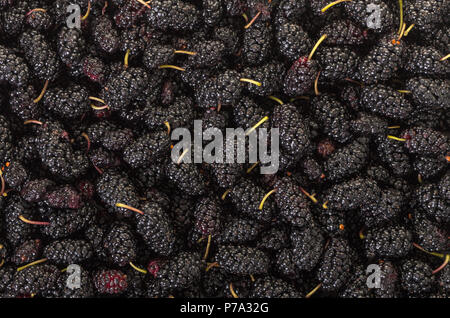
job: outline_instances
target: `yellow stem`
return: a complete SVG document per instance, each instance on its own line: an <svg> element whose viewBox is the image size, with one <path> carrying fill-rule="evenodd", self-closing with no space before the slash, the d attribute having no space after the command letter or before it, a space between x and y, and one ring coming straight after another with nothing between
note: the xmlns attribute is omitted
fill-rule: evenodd
<svg viewBox="0 0 450 318"><path fill-rule="evenodd" d="M399 37L401 34L401 33L403 26L403 1L401 0L399 0L399 4L400 18L400 24L398 32Z"/></svg>
<svg viewBox="0 0 450 318"><path fill-rule="evenodd" d="M390 139L400 141L404 141L402 142L406 141L406 139L397 137L396 136L388 135L387 138Z"/></svg>
<svg viewBox="0 0 450 318"><path fill-rule="evenodd" d="M274 96L269 96L269 99L273 100L277 102L281 105L282 105L284 104L282 100Z"/></svg>
<svg viewBox="0 0 450 318"><path fill-rule="evenodd" d="M327 5L321 9L322 14L323 13L327 10L335 5L340 4L338 3L349 1L353 1L351 0L338 0L336 1L335 1Z"/></svg>
<svg viewBox="0 0 450 318"><path fill-rule="evenodd" d="M259 161L255 163L249 168L248 168L246 172L247 174L251 172L260 162Z"/></svg>
<svg viewBox="0 0 450 318"><path fill-rule="evenodd" d="M144 212L138 209L122 203L116 203L115 206L120 208L124 208L138 213L142 215L144 215Z"/></svg>
<svg viewBox="0 0 450 318"><path fill-rule="evenodd" d="M253 24L260 15L261 13L261 11L259 11L253 18L244 28L247 29Z"/></svg>
<svg viewBox="0 0 450 318"><path fill-rule="evenodd" d="M229 189L225 191L221 197L222 200L225 200L226 197L232 190L233 189Z"/></svg>
<svg viewBox="0 0 450 318"><path fill-rule="evenodd" d="M144 269L140 268L135 265L130 261L129 263L132 268L139 272L144 273L142 274L147 274L148 272Z"/></svg>
<svg viewBox="0 0 450 318"><path fill-rule="evenodd" d="M167 132L169 136L170 135L171 129L170 123L167 121L165 121L164 124L167 128Z"/></svg>
<svg viewBox="0 0 450 318"><path fill-rule="evenodd" d="M127 49L124 59L124 64L125 68L127 68L129 64L129 61L130 49Z"/></svg>
<svg viewBox="0 0 450 318"><path fill-rule="evenodd" d="M42 90L40 94L37 98L33 100L34 103L38 103L43 97L48 87L49 82L47 79Z"/></svg>
<svg viewBox="0 0 450 318"><path fill-rule="evenodd" d="M186 149L185 149L178 159L177 162L178 166L180 164L182 160L189 150L189 148L188 148Z"/></svg>
<svg viewBox="0 0 450 318"><path fill-rule="evenodd" d="M158 67L160 68L158 69L164 69L168 68L177 70L181 71L185 71L185 68L180 67L172 65L162 65Z"/></svg>
<svg viewBox="0 0 450 318"><path fill-rule="evenodd" d="M412 24L405 30L404 35L406 37L415 25L416 24Z"/></svg>
<svg viewBox="0 0 450 318"><path fill-rule="evenodd" d="M208 240L205 253L203 257L203 260L206 260L209 253L211 242L212 235L210 235L212 234L208 235Z"/></svg>
<svg viewBox="0 0 450 318"><path fill-rule="evenodd" d="M268 198L269 196L275 192L276 192L276 189L272 189L274 190L269 191L263 198L259 205L259 210L262 210L265 202Z"/></svg>
<svg viewBox="0 0 450 318"><path fill-rule="evenodd" d="M312 58L312 57L319 46L327 37L327 35L325 34L323 35L322 35L320 39L317 42L313 48L311 52L308 57L308 60L311 60Z"/></svg>
<svg viewBox="0 0 450 318"><path fill-rule="evenodd" d="M151 1L146 2L142 0L137 0L138 2L142 4L148 8L152 8L151 7L148 3Z"/></svg>
<svg viewBox="0 0 450 318"><path fill-rule="evenodd" d="M263 84L257 81L245 78L240 78L241 83L242 82L246 82L256 85L256 86L261 87L262 85Z"/></svg>
<svg viewBox="0 0 450 318"><path fill-rule="evenodd" d="M175 50L174 53L176 54L180 54L193 55L197 55L197 53L195 52L180 50Z"/></svg>
<svg viewBox="0 0 450 318"><path fill-rule="evenodd" d="M106 105L106 102L102 99L96 97L90 96L89 95L89 99L95 101L97 101L105 105Z"/></svg>
<svg viewBox="0 0 450 318"><path fill-rule="evenodd" d="M448 59L450 56L450 54L449 54L445 56L440 59L440 61L444 61Z"/></svg>
<svg viewBox="0 0 450 318"><path fill-rule="evenodd" d="M266 116L262 119L255 125L246 132L245 136L249 135L252 132L261 125L269 119L269 118L270 117Z"/></svg>
<svg viewBox="0 0 450 318"><path fill-rule="evenodd" d="M91 9L91 1L89 1L88 4L87 12L86 13L81 19L83 21L87 19L90 13Z"/></svg>
<svg viewBox="0 0 450 318"><path fill-rule="evenodd" d="M319 283L316 287L305 296L305 298L310 298L322 285L322 283Z"/></svg>
<svg viewBox="0 0 450 318"><path fill-rule="evenodd" d="M21 267L17 268L17 271L20 271L31 266L33 266L44 262L47 261L47 258L43 258L43 259L38 260L25 265Z"/></svg>
<svg viewBox="0 0 450 318"><path fill-rule="evenodd" d="M320 72L321 74L320 70L317 75L314 83L314 87L315 95L318 96L320 95L320 93L318 89L318 80L320 76Z"/></svg>
<svg viewBox="0 0 450 318"><path fill-rule="evenodd" d="M235 298L239 298L237 294L235 293L232 283L230 283L229 286L230 291L234 299Z"/></svg>

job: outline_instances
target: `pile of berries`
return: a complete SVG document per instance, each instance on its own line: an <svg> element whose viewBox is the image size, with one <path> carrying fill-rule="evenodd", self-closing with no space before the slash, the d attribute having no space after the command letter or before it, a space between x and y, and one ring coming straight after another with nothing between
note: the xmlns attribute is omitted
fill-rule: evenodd
<svg viewBox="0 0 450 318"><path fill-rule="evenodd" d="M370 298L418 297L448 298L450 294L450 181L450 128L449 1L437 0L152 0L0 0L0 297L82 298L87 297L241 297L325 297ZM242 128L246 133L279 130L279 144L270 133L266 145L278 159L278 170L271 174L261 174L267 163L249 160L251 156L236 140L221 140L214 154L221 158L211 163L191 163L195 149L188 147L178 153L171 133L178 127L193 132L199 119L202 129L224 134L228 128ZM367 267L376 265L382 278L375 289L367 284ZM79 27L70 25L68 5L77 4L81 13ZM369 4L379 9L379 23L368 24ZM231 164L223 157L234 152ZM206 136L199 146L209 146Z"/></svg>

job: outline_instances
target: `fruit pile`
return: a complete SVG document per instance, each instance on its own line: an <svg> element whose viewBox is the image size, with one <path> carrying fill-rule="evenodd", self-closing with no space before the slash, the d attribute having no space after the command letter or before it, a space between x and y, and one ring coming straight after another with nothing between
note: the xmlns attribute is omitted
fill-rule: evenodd
<svg viewBox="0 0 450 318"><path fill-rule="evenodd" d="M449 1L441 0L146 0L0 0L0 297L248 297L450 297L450 174L448 166L450 160ZM186 163L186 151L173 161L171 132L183 126L193 132L194 120L201 120L203 129L211 128L224 133L228 127L253 130L279 128L279 168L277 174L260 174L263 163ZM71 3L79 6L80 29L72 26L77 10L66 12ZM238 149L238 143L226 141L220 151ZM368 6L377 10L377 19L372 20ZM368 265L380 279L369 278Z"/></svg>

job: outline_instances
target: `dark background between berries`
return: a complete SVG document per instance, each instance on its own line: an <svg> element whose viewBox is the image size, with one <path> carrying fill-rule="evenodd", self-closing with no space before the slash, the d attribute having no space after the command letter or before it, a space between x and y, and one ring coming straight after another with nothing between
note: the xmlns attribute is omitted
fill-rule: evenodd
<svg viewBox="0 0 450 318"><path fill-rule="evenodd" d="M439 268L450 249L450 186L449 157L450 98L449 61L440 59L449 53L450 1L438 0L403 0L405 28L414 24L408 35L398 39L399 6L396 0L356 0L340 3L323 13L319 10L333 0L152 0L149 8L136 0L0 0L0 165L3 184L0 199L0 297L72 298L87 297L247 297L302 298L319 285L312 297L379 298L416 297L448 298L450 293L450 266ZM266 116L270 118L259 127L280 129L280 169L275 175L263 175L251 164L177 164L171 161L168 127L193 129L193 120L203 120L203 129L250 128ZM83 18L80 29L69 29L66 24L66 7L71 3L79 4ZM370 2L381 6L381 25L375 29L366 28L366 7ZM370 263L380 265L381 289L368 289L365 270ZM80 264L81 289L69 289L67 265ZM307 57L321 35L327 35L311 59ZM261 199L271 190L275 191L260 208ZM21 270L17 268L45 258L42 262ZM237 144L224 142L224 151ZM260 86L239 79L244 78L259 82ZM36 98L48 82L43 98ZM102 98L107 106L90 97Z"/></svg>

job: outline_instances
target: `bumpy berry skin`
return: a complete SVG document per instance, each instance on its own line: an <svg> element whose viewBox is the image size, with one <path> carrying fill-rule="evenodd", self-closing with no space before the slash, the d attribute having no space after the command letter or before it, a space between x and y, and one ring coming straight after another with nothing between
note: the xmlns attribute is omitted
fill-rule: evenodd
<svg viewBox="0 0 450 318"><path fill-rule="evenodd" d="M317 276L318 280L322 283L322 289L329 291L336 291L345 285L351 279L353 261L352 260L352 251L347 241L343 239L332 238L325 252L322 260L318 269Z"/></svg>
<svg viewBox="0 0 450 318"><path fill-rule="evenodd" d="M119 46L119 35L118 31L114 28L111 20L106 16L102 16L97 19L92 33L93 33L94 40L97 45L104 53L109 54L113 54L118 50Z"/></svg>
<svg viewBox="0 0 450 318"><path fill-rule="evenodd" d="M299 298L300 296L293 285L281 279L269 276L256 280L253 286L252 291L248 298Z"/></svg>
<svg viewBox="0 0 450 318"><path fill-rule="evenodd" d="M299 188L295 184L292 179L285 177L276 183L275 186L276 191L274 195L275 202L283 219L295 226L302 227L308 226L312 220L312 217L310 212L309 203L305 197L301 193Z"/></svg>
<svg viewBox="0 0 450 318"><path fill-rule="evenodd" d="M413 163L414 170L419 174L420 174L423 179L429 179L437 176L441 174L446 168L448 163L443 156L439 158L429 157L418 157Z"/></svg>
<svg viewBox="0 0 450 318"><path fill-rule="evenodd" d="M398 92L393 89L383 85L378 85L374 86L368 86L361 89L360 104L362 108L377 114L394 119L404 119L410 117L412 110L412 106L404 96L404 94Z"/></svg>
<svg viewBox="0 0 450 318"><path fill-rule="evenodd" d="M406 50L403 65L404 69L407 71L417 75L438 76L444 76L449 73L450 69L449 67L448 60L440 61L441 58L445 55L432 47L415 46L411 46Z"/></svg>
<svg viewBox="0 0 450 318"><path fill-rule="evenodd" d="M10 130L10 126L6 118L2 115L0 115L0 154L2 157L4 162L7 162L13 159L12 157L13 155L13 146L12 142L13 136Z"/></svg>
<svg viewBox="0 0 450 318"><path fill-rule="evenodd" d="M86 241L82 240L78 240L66 239L68 240L55 241L51 243L44 248L43 254L46 258L55 263L64 265L75 264L89 260L92 256L92 248L90 244Z"/></svg>
<svg viewBox="0 0 450 318"><path fill-rule="evenodd" d="M70 278L71 273L69 273L66 271L60 275L55 285L51 289L47 290L43 293L43 297L48 298L91 298L95 296L94 289L94 285L92 279L91 274L86 268L80 267L80 288L72 288L68 286L67 282Z"/></svg>
<svg viewBox="0 0 450 318"><path fill-rule="evenodd" d="M82 34L81 30L74 28L62 27L58 34L57 48L59 56L65 65L69 68L73 68L81 63L83 58L85 54L85 48L86 44Z"/></svg>
<svg viewBox="0 0 450 318"><path fill-rule="evenodd" d="M144 167L150 164L156 157L165 153L169 152L170 141L166 131L159 131L149 134L145 134L140 137L124 149L123 154L123 160L127 163L133 168Z"/></svg>
<svg viewBox="0 0 450 318"><path fill-rule="evenodd" d="M187 163L181 162L180 164L170 161L166 168L166 175L171 182L179 189L184 192L193 195L200 195L204 194L206 189L204 177L203 176L195 165L194 163Z"/></svg>
<svg viewBox="0 0 450 318"><path fill-rule="evenodd" d="M41 112L41 108L38 103L34 103L34 99L36 98L37 94L33 86L22 86L24 87L19 87L10 93L10 102L11 111L17 116L24 121L30 119L39 118Z"/></svg>
<svg viewBox="0 0 450 318"><path fill-rule="evenodd" d="M270 220L275 208L273 203L272 198L269 197L265 202L262 210L259 210L259 205L266 193L263 189L254 183L250 180L246 179L241 179L227 196L230 198L235 207L239 212L244 214L250 218L257 220L262 221L268 222Z"/></svg>
<svg viewBox="0 0 450 318"><path fill-rule="evenodd" d="M31 239L18 246L14 253L12 257L12 262L17 265L20 265L30 263L36 260L39 256L41 252L42 242L40 239Z"/></svg>
<svg viewBox="0 0 450 318"><path fill-rule="evenodd" d="M205 197L197 202L194 213L195 221L195 230L203 235L213 235L219 232L221 227L221 220L222 210L220 205L218 201L212 198Z"/></svg>
<svg viewBox="0 0 450 318"><path fill-rule="evenodd" d="M121 294L127 289L128 285L127 280L127 276L123 272L116 270L102 270L95 274L93 278L94 282L95 288L99 293L104 294Z"/></svg>
<svg viewBox="0 0 450 318"><path fill-rule="evenodd" d="M44 264L39 264L24 269L15 273L12 282L7 286L6 294L12 296L12 297L27 296L29 297L32 294L40 294L49 289L55 284L60 274L60 270L56 266L52 265Z"/></svg>
<svg viewBox="0 0 450 318"><path fill-rule="evenodd" d="M206 41L197 43L190 48L197 53L188 57L187 63L192 66L202 68L212 67L218 64L221 58L222 54L225 49L224 44L220 41Z"/></svg>
<svg viewBox="0 0 450 318"><path fill-rule="evenodd" d="M146 86L148 81L148 75L143 69L139 68L130 67L116 75L112 76L107 83L101 94L107 105L110 106L113 111L124 109L136 98L142 93Z"/></svg>
<svg viewBox="0 0 450 318"><path fill-rule="evenodd" d="M363 269L364 268L357 268L347 284L343 290L339 292L339 297L346 298L371 298L372 296L371 290L367 286L367 275Z"/></svg>
<svg viewBox="0 0 450 318"><path fill-rule="evenodd" d="M265 253L258 249L240 245L236 246L226 246L220 245L214 258L219 264L219 266L229 273L235 275L254 275L267 273L269 266L269 259Z"/></svg>
<svg viewBox="0 0 450 318"><path fill-rule="evenodd" d="M314 116L323 129L324 133L339 142L343 143L347 141L351 138L349 116L346 109L339 101L328 95L323 94L315 98L312 102L312 111Z"/></svg>
<svg viewBox="0 0 450 318"><path fill-rule="evenodd" d="M301 26L293 23L285 23L277 27L276 38L280 54L284 56L291 61L293 61L301 56L308 54L312 46L311 41L307 33L303 30Z"/></svg>
<svg viewBox="0 0 450 318"><path fill-rule="evenodd" d="M377 145L378 156L396 176L405 176L409 174L412 170L411 162L402 143L395 140L388 139L384 136L380 136L376 141Z"/></svg>
<svg viewBox="0 0 450 318"><path fill-rule="evenodd" d="M428 128L418 127L414 127L403 132L403 136L406 140L405 144L406 148L410 153L428 156L430 155L443 156L450 154L450 145L448 137L442 133L438 131Z"/></svg>
<svg viewBox="0 0 450 318"><path fill-rule="evenodd" d="M324 165L325 174L327 179L334 181L339 181L356 173L362 169L367 162L369 151L369 140L366 138L359 138L348 145L333 152Z"/></svg>
<svg viewBox="0 0 450 318"><path fill-rule="evenodd" d="M262 227L259 223L253 220L246 219L242 218L234 218L223 224L221 232L213 239L219 244L244 244L255 240L258 236Z"/></svg>
<svg viewBox="0 0 450 318"><path fill-rule="evenodd" d="M88 100L89 95L87 89L82 86L78 85L74 85L65 89L59 88L51 89L46 92L44 99L44 104L46 108L55 114L59 117L66 119L71 119L80 118L84 114L90 110L89 99Z"/></svg>
<svg viewBox="0 0 450 318"><path fill-rule="evenodd" d="M380 0L371 1L363 0L356 0L348 3L343 4L344 11L349 15L349 17L359 24L363 26L367 26L368 8L368 4L372 4L377 6L379 15L380 23L376 24L371 28L376 32L382 33L390 29L394 22L394 16L390 8L384 1Z"/></svg>
<svg viewBox="0 0 450 318"><path fill-rule="evenodd" d="M272 128L278 128L280 136L280 144L283 150L290 155L299 156L306 154L308 152L310 145L310 134L309 127L304 122L304 120L294 105L290 104L285 104L281 105L278 105L274 108L272 116Z"/></svg>
<svg viewBox="0 0 450 318"><path fill-rule="evenodd" d="M450 218L450 211L448 207L448 198L444 197L438 186L434 184L426 184L421 186L415 191L414 195L417 199L419 207L423 209L431 219L434 219L439 222L449 222Z"/></svg>
<svg viewBox="0 0 450 318"><path fill-rule="evenodd" d="M252 99L248 97L243 97L239 103L233 107L233 120L237 127L241 127L245 130L250 128L257 124L259 121L269 114L268 112L261 107ZM266 122L259 126L259 128L268 128L267 122Z"/></svg>
<svg viewBox="0 0 450 318"><path fill-rule="evenodd" d="M419 260L409 259L404 262L401 266L400 272L401 278L401 286L409 293L417 296L422 294L426 295L431 291L435 283L435 278L432 274L432 268L427 264Z"/></svg>
<svg viewBox="0 0 450 318"><path fill-rule="evenodd" d="M190 252L181 252L166 262L157 260L149 263L148 268L149 272L153 275L159 285L162 289L167 291L180 290L190 286L201 277L201 259L199 254Z"/></svg>
<svg viewBox="0 0 450 318"><path fill-rule="evenodd" d="M320 34L327 34L327 38L324 42L325 44L338 45L359 45L363 43L367 38L367 31L364 31L354 24L349 20L335 20L330 23L323 28Z"/></svg>
<svg viewBox="0 0 450 318"><path fill-rule="evenodd" d="M413 231L414 241L419 245L426 250L430 252L445 252L449 247L448 234L444 228L440 229L437 223L431 221L427 218L421 213L415 213L413 217Z"/></svg>
<svg viewBox="0 0 450 318"><path fill-rule="evenodd" d="M357 118L351 121L350 126L351 131L361 136L370 137L382 137L386 135L388 131L388 122L385 120L377 116L361 112L357 114Z"/></svg>
<svg viewBox="0 0 450 318"><path fill-rule="evenodd" d="M16 246L24 242L29 238L33 231L33 226L24 222L19 219L20 214L27 219L33 219L34 215L33 211L30 205L25 201L17 195L15 195L10 197L7 204L4 208L4 221L6 232L6 238L12 246Z"/></svg>
<svg viewBox="0 0 450 318"><path fill-rule="evenodd" d="M96 191L101 200L116 211L122 214L123 216L128 217L136 213L124 208L116 207L117 203L125 204L135 208L138 204L138 197L136 188L126 174L113 170L108 170L102 174L96 183Z"/></svg>
<svg viewBox="0 0 450 318"><path fill-rule="evenodd" d="M366 84L374 84L378 82L386 81L392 77L394 73L398 70L402 62L402 56L404 48L403 43L396 40L396 34L389 34L382 37L376 45L361 61L359 68L359 74L362 81Z"/></svg>
<svg viewBox="0 0 450 318"><path fill-rule="evenodd" d="M377 201L368 203L361 207L361 216L366 226L370 227L379 226L383 224L391 221L400 216L404 204L404 200L403 193L397 190L392 189L383 190L381 197Z"/></svg>
<svg viewBox="0 0 450 318"><path fill-rule="evenodd" d="M203 3L203 18L205 23L209 26L213 26L215 25L221 20L223 13L222 1L218 0L205 0Z"/></svg>
<svg viewBox="0 0 450 318"><path fill-rule="evenodd" d="M177 31L192 31L197 24L200 17L200 13L194 5L178 0L156 0L151 4L152 10L146 10L147 14L148 23L158 29L166 31L170 30Z"/></svg>
<svg viewBox="0 0 450 318"><path fill-rule="evenodd" d="M36 31L32 30L22 34L19 40L19 45L25 53L25 57L28 63L32 67L33 75L42 80L54 81L57 77L61 69L61 65L56 53L51 47L43 35Z"/></svg>
<svg viewBox="0 0 450 318"><path fill-rule="evenodd" d="M114 226L106 236L104 241L105 247L108 251L109 256L112 262L121 267L127 265L130 261L134 261L136 254L136 242L133 234L130 227L126 224L118 224Z"/></svg>
<svg viewBox="0 0 450 318"><path fill-rule="evenodd" d="M324 200L330 208L340 210L349 210L360 208L363 204L367 204L375 201L379 199L381 195L381 191L376 182L370 179L356 178L351 180L334 185L325 193Z"/></svg>
<svg viewBox="0 0 450 318"><path fill-rule="evenodd" d="M8 48L0 45L0 80L1 82L5 81L10 84L16 86L24 86L28 81L30 74L28 67L25 63L23 59L17 56Z"/></svg>
<svg viewBox="0 0 450 318"><path fill-rule="evenodd" d="M294 97L302 95L310 91L311 90L319 70L319 66L316 60L310 60L305 56L301 56L293 63L291 67L287 72L284 81L284 87L283 92L290 97Z"/></svg>
<svg viewBox="0 0 450 318"><path fill-rule="evenodd" d="M344 47L324 47L317 53L316 57L322 67L321 66L320 80L324 80L328 82L334 82L338 80L343 80L346 78L354 78L357 67L359 62L359 58L356 53L349 49Z"/></svg>
<svg viewBox="0 0 450 318"><path fill-rule="evenodd" d="M407 2L404 9L404 18L406 23L415 23L416 27L422 32L426 32L436 28L437 24L441 23L445 15L445 1L433 0L420 1L418 0L413 0Z"/></svg>
<svg viewBox="0 0 450 318"><path fill-rule="evenodd" d="M293 255L292 259L298 269L308 271L312 270L318 263L321 256L324 243L324 238L317 226L307 226L300 230L293 230L290 235L290 239L293 247Z"/></svg>
<svg viewBox="0 0 450 318"><path fill-rule="evenodd" d="M434 79L422 77L416 77L409 79L406 83L406 89L411 91L411 96L415 105L423 109L448 109L449 107L447 100L450 93L450 81L448 80Z"/></svg>
<svg viewBox="0 0 450 318"><path fill-rule="evenodd" d="M166 64L171 64L175 57L174 49L170 46L166 45L156 45L154 46L148 46L144 52L143 58L143 62L146 67L150 70Z"/></svg>
<svg viewBox="0 0 450 318"><path fill-rule="evenodd" d="M94 216L97 211L96 207L89 203L85 203L80 209L56 209L44 206L40 207L39 210L40 215L50 223L49 225L40 227L40 232L54 239L58 239L67 237L83 229L92 221Z"/></svg>
<svg viewBox="0 0 450 318"><path fill-rule="evenodd" d="M243 57L246 62L250 65L256 65L261 64L267 60L270 54L272 43L272 36L271 27L262 22L255 22L251 27L245 30L243 41Z"/></svg>
<svg viewBox="0 0 450 318"><path fill-rule="evenodd" d="M389 227L369 229L365 241L366 254L371 258L375 257L396 258L404 257L408 254L412 247L412 235L410 231L401 226L387 226Z"/></svg>
<svg viewBox="0 0 450 318"><path fill-rule="evenodd" d="M148 247L155 252L162 255L169 255L174 251L175 237L174 228L168 214L162 209L160 205L154 202L145 202L140 205L140 210L144 212L144 215L142 215L135 213L136 225L136 230L144 239Z"/></svg>
<svg viewBox="0 0 450 318"><path fill-rule="evenodd" d="M249 92L253 94L266 97L271 95L277 92L282 90L283 85L283 81L284 75L286 71L284 66L280 63L275 62L271 62L258 66L250 67L243 70L242 77L249 78L257 81L262 84L259 86L247 83L246 87Z"/></svg>

